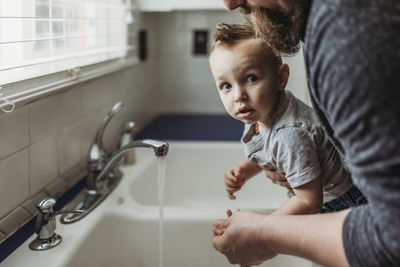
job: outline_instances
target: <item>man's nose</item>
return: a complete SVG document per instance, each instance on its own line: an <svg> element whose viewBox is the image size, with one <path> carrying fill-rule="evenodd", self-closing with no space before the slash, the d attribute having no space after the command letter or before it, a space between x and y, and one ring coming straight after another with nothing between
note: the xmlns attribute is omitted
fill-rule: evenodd
<svg viewBox="0 0 400 267"><path fill-rule="evenodd" d="M241 6L245 3L246 0L223 0L224 4L228 10L233 10Z"/></svg>

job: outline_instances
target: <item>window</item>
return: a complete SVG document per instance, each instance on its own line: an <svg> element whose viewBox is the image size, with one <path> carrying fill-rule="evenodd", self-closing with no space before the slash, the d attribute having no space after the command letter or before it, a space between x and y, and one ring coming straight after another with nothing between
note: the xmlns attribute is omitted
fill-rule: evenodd
<svg viewBox="0 0 400 267"><path fill-rule="evenodd" d="M31 98L32 94L26 92L27 88L32 89L32 83L26 83L27 79L46 75L42 82L35 82L35 87L47 88L87 77L104 72L106 68L113 69L127 61L128 55L133 55L132 28L133 17L131 0L0 0L0 85L2 89L3 97L17 103L18 97L24 95L24 99ZM37 93L44 90L33 90ZM52 78L47 75L54 74Z"/></svg>

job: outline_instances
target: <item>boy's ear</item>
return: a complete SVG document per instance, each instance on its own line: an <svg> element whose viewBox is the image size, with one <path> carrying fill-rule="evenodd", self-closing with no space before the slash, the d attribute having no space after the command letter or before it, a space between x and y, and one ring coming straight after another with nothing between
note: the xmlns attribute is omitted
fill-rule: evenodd
<svg viewBox="0 0 400 267"><path fill-rule="evenodd" d="M289 70L289 66L287 64L283 64L280 66L279 73L279 90L283 91L285 88L287 84L290 72Z"/></svg>

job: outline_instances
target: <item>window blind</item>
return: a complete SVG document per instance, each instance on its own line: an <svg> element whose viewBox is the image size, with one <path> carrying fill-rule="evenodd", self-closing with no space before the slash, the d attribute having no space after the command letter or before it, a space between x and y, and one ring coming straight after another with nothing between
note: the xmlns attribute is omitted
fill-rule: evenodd
<svg viewBox="0 0 400 267"><path fill-rule="evenodd" d="M3 85L31 78L67 70L73 79L82 67L112 60L123 58L134 48L130 42L132 36L127 25L133 22L131 0L0 0L0 86L7 87Z"/></svg>

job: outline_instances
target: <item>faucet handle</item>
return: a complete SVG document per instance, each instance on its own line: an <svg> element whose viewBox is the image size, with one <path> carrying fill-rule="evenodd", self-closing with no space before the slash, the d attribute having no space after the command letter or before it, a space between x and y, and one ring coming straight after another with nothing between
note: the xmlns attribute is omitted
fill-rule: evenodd
<svg viewBox="0 0 400 267"><path fill-rule="evenodd" d="M44 198L36 207L40 212L48 214L53 212L53 208L56 203L56 200L53 198Z"/></svg>
<svg viewBox="0 0 400 267"><path fill-rule="evenodd" d="M124 106L122 102L117 102L111 109L108 114L104 117L103 121L98 130L95 137L94 143L99 147L100 153L108 157L112 152L111 153L106 150L104 146L102 141L105 129L110 121L122 108Z"/></svg>
<svg viewBox="0 0 400 267"><path fill-rule="evenodd" d="M65 209L54 212L53 208L56 203L56 200L53 198L49 197L42 200L36 207L43 215L45 214L49 214L50 217L54 217L60 214L69 213L81 213L84 211L78 210L67 210Z"/></svg>
<svg viewBox="0 0 400 267"><path fill-rule="evenodd" d="M97 131L94 139L89 147L89 151L87 157L87 171L88 169L87 178L87 183L86 188L91 191L98 191L97 185L95 181L98 173L103 169L105 162L107 162L108 158L112 153L106 150L103 145L103 140L102 142L104 132L108 124L113 117L121 110L123 106L123 102L117 102L111 109L108 114L104 117L103 121Z"/></svg>
<svg viewBox="0 0 400 267"><path fill-rule="evenodd" d="M123 147L133 142L135 137L136 128L137 128L136 124L132 121L129 121L123 125L120 131L120 138L119 143L115 150L116 151L122 147ZM127 165L135 163L135 154L134 150L131 150L124 155L121 160L123 165Z"/></svg>

